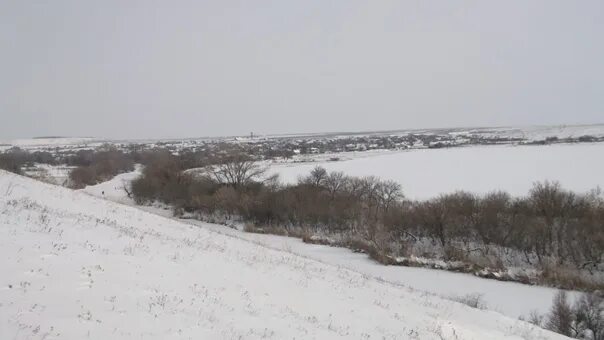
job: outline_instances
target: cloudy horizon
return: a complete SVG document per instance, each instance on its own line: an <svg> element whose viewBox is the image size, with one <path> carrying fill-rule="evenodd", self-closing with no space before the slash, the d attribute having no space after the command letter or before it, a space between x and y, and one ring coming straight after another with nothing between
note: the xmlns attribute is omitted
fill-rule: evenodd
<svg viewBox="0 0 604 340"><path fill-rule="evenodd" d="M7 1L0 4L0 91L0 140L44 136L87 136L116 139L181 138L191 137L309 133L461 127L594 124L603 123L604 109L604 2L524 1L432 3L417 1L253 2L236 1L214 2L108 1L89 3L62 0L50 2Z"/></svg>

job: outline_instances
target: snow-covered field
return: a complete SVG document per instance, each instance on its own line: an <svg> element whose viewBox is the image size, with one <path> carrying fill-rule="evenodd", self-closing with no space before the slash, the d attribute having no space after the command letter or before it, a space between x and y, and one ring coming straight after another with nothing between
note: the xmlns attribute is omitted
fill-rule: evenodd
<svg viewBox="0 0 604 340"><path fill-rule="evenodd" d="M72 148L78 146L92 148L101 145L104 141L100 139L89 137L51 137L47 138L41 138L19 139L0 141L0 151L13 147L18 147L22 149L35 151L36 149L59 148L65 148L67 147Z"/></svg>
<svg viewBox="0 0 604 340"><path fill-rule="evenodd" d="M540 141L554 137L561 139L572 138L578 138L583 136L604 137L604 125L600 124L594 124L592 125L572 125L550 126L505 127L497 128L470 129L466 130L461 129L453 133L460 135L469 135L473 134L480 135L487 137L514 138L524 139L528 141Z"/></svg>
<svg viewBox="0 0 604 340"><path fill-rule="evenodd" d="M165 339L172 338L195 339L461 339L557 339L562 337L494 312L478 310L371 276L243 239L155 215L130 207L0 171L0 250L2 274L0 278L0 339L95 339L124 338Z"/></svg>
<svg viewBox="0 0 604 340"><path fill-rule="evenodd" d="M323 162L276 164L271 167L272 173L278 173L284 182L295 182L299 176L308 174L315 166L320 165L331 171L342 171L346 174L356 176L375 176L396 181L400 183L406 196L413 199L423 199L458 190L465 190L477 193L485 193L495 190L504 190L513 195L525 195L536 181L553 180L559 181L563 187L579 192L586 192L599 186L604 188L604 143L582 143L578 144L558 144L542 146L481 146L438 149L424 149L395 152L386 152L365 157L336 162Z"/></svg>
<svg viewBox="0 0 604 340"><path fill-rule="evenodd" d="M197 146L201 144L223 142L240 144L262 142L276 141L285 139L301 141L312 141L351 138L364 138L382 136L394 136L427 135L442 137L454 137L464 141L470 138L490 138L515 139L506 143L514 144L520 141L525 142L543 141L549 138L567 139L569 138L576 139L587 136L597 138L604 138L604 124L592 124L588 125L529 126L515 127L444 128L399 130L385 131L315 133L267 135L252 138L248 136L230 137L209 137L165 139L112 139L88 137L55 137L27 138L8 140L0 140L0 151L15 147L32 151L41 150L51 151L56 149L73 150L98 147L104 143L120 145L133 143L146 145L151 148L160 145L172 145L176 150ZM313 153L312 157L322 157Z"/></svg>

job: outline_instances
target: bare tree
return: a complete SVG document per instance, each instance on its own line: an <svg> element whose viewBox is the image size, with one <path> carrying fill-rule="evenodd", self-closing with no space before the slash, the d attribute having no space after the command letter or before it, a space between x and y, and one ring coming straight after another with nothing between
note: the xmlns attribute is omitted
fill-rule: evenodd
<svg viewBox="0 0 604 340"><path fill-rule="evenodd" d="M316 166L311 172L308 176L301 178L299 182L302 183L307 184L318 187L324 185L326 180L328 176L328 173L326 169L320 166Z"/></svg>
<svg viewBox="0 0 604 340"><path fill-rule="evenodd" d="M218 182L230 185L237 188L256 182L263 182L273 180L275 176L265 177L268 169L249 157L242 154L236 154L224 158L220 164L209 167L209 172L212 178Z"/></svg>
<svg viewBox="0 0 604 340"><path fill-rule="evenodd" d="M384 182L380 182L377 188L379 200L383 210L388 211L393 203L403 198L402 188L400 184L391 180L389 180Z"/></svg>
<svg viewBox="0 0 604 340"><path fill-rule="evenodd" d="M592 294L586 293L576 302L574 307L576 322L576 332L578 336L582 336L587 339L600 340L604 340L604 300L596 295Z"/></svg>
<svg viewBox="0 0 604 340"><path fill-rule="evenodd" d="M347 179L343 172L332 172L325 177L324 184L332 200L337 193L341 191L344 187Z"/></svg>
<svg viewBox="0 0 604 340"><path fill-rule="evenodd" d="M354 177L349 177L346 183L344 190L346 191L347 195L355 199L359 199L363 196L364 192L363 193L365 184L363 179L362 178Z"/></svg>
<svg viewBox="0 0 604 340"><path fill-rule="evenodd" d="M529 194L529 199L535 212L540 218L543 230L543 241L538 251L545 255L557 255L561 264L565 259L566 255L562 246L564 236L569 222L570 214L573 211L576 204L576 194L562 189L558 182L550 182L546 181L543 183L535 183Z"/></svg>
<svg viewBox="0 0 604 340"><path fill-rule="evenodd" d="M573 312L571 307L568 301L566 291L559 291L554 298L549 317L547 321L546 327L550 330L568 336L572 336L573 318Z"/></svg>
<svg viewBox="0 0 604 340"><path fill-rule="evenodd" d="M72 187L78 189L84 188L85 186L95 184L96 178L96 170L92 167L84 167L83 166L72 169L69 175L70 182Z"/></svg>
<svg viewBox="0 0 604 340"><path fill-rule="evenodd" d="M3 153L0 152L0 169L12 172L18 174L22 174L22 168L26 162L27 153L24 151L16 147L14 147Z"/></svg>

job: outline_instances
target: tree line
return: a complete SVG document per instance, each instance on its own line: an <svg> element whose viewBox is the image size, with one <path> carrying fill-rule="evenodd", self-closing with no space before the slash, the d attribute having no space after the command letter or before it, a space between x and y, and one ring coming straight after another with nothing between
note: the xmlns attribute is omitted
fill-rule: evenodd
<svg viewBox="0 0 604 340"><path fill-rule="evenodd" d="M246 223L246 230L301 236L308 242L322 242L316 235L341 236L339 244L367 252L378 261L390 264L393 258L405 256L438 256L434 254L413 254L413 244L427 239L443 258L450 261L467 261L469 253L487 258L493 249L503 249L522 255L524 263L546 269L544 279L560 286L582 286L587 289L601 288L582 284L578 278L563 278L554 269L558 266L569 266L584 271L598 271L602 269L604 254L604 202L598 190L582 195L565 189L555 182L536 183L525 197L514 197L501 191L478 195L462 191L446 194L424 201L406 200L400 184L373 177L352 177L340 172L329 172L319 166L290 186L282 184L274 177L266 176L266 169L244 154L228 155L197 172L187 171L177 157L169 153L148 154L142 175L132 183L132 195L139 204L157 201L171 205L177 214L193 214L201 219L218 214L235 217ZM504 264L488 263L493 266Z"/></svg>
<svg viewBox="0 0 604 340"><path fill-rule="evenodd" d="M602 272L604 256L604 202L598 190L581 195L565 189L555 182L536 183L526 196L514 197L502 191L479 195L462 191L444 194L427 200L418 201L405 199L402 188L398 183L373 177L352 177L340 172L329 172L319 166L290 186L282 184L248 154L234 147L221 153L193 152L189 151L176 154L164 149L133 149L125 151L106 145L94 150L80 150L70 155L56 156L42 152L31 153L15 148L0 154L0 168L19 173L24 165L35 163L66 164L74 167L70 175L72 187L78 188L104 181L122 172L131 171L136 163L144 164L142 175L132 183L129 193L140 204L158 201L172 206L177 214L190 214L202 219L218 216L238 219L244 223L248 231L279 233L302 237L305 242L324 243L348 247L365 252L382 263L395 264L397 258L423 257L465 262L484 267L504 267L507 255L521 256L523 263L542 269L542 280L563 287L602 288L603 284L597 280L595 285L579 278L561 274L560 267L570 267L583 272Z"/></svg>

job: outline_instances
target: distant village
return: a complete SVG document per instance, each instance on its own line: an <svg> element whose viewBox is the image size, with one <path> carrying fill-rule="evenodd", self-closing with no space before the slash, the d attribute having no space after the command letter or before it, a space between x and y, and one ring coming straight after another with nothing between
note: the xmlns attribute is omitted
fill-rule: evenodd
<svg viewBox="0 0 604 340"><path fill-rule="evenodd" d="M188 154L216 157L236 151L242 152L258 160L298 161L322 154L325 160L339 160L339 154L349 152L361 152L377 150L436 149L480 145L539 145L561 143L600 142L604 141L604 135L582 135L578 137L561 137L529 138L525 136L511 134L507 129L504 134L497 130L481 129L470 130L456 129L433 129L418 131L401 131L346 134L299 135L287 136L259 136L253 133L244 137L200 138L155 141L151 140L117 141L87 139L74 143L73 141L60 145L42 143L22 148L36 153L40 157L54 158L58 156L62 158L84 151L94 149L106 144L126 152L137 152L159 148L165 149L176 155Z"/></svg>

